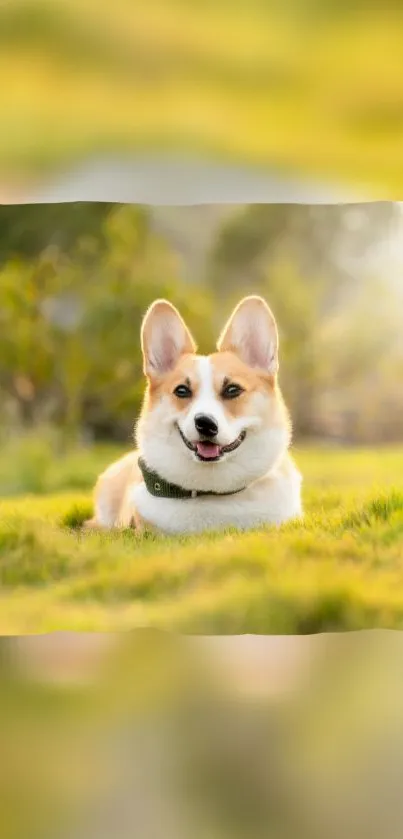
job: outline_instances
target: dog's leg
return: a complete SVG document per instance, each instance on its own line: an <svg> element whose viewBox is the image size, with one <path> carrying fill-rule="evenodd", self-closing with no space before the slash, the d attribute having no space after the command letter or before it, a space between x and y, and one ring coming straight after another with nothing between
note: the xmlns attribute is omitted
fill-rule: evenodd
<svg viewBox="0 0 403 839"><path fill-rule="evenodd" d="M130 484L126 489L123 498L117 517L115 526L121 529L133 528L137 530L136 513L132 503L129 497L129 492Z"/></svg>
<svg viewBox="0 0 403 839"><path fill-rule="evenodd" d="M95 515L88 525L108 529L123 526L130 526L128 519L128 512L124 507L127 486L137 462L137 456L134 451L109 466L99 477L95 487L94 497Z"/></svg>

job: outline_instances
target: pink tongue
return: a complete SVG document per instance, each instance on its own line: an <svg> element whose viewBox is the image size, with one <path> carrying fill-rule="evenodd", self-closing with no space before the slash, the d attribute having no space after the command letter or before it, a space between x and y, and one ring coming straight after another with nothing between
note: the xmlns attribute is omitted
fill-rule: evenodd
<svg viewBox="0 0 403 839"><path fill-rule="evenodd" d="M198 454L202 457L208 459L213 459L219 456L220 452L220 447L216 444L208 442L198 442L196 445Z"/></svg>

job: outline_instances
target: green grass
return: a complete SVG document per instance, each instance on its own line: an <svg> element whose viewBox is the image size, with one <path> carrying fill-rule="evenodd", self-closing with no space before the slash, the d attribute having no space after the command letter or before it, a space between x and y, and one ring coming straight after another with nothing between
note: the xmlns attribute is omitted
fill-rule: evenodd
<svg viewBox="0 0 403 839"><path fill-rule="evenodd" d="M0 630L2 634L34 633L60 629L91 630L118 630L147 625L197 633L306 633L374 627L403 628L403 447L379 449L338 449L314 445L295 448L295 456L304 476L305 519L301 522L291 523L278 530L269 528L244 534L232 532L185 538L138 537L132 532L101 534L80 532L79 525L91 512L91 487L97 472L119 452L111 446L91 449L73 448L55 455L53 446L40 437L2 447L0 478Z"/></svg>

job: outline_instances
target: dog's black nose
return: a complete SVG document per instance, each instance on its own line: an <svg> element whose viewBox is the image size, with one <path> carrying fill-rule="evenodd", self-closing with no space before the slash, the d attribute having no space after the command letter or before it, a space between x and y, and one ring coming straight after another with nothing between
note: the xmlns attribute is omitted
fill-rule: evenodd
<svg viewBox="0 0 403 839"><path fill-rule="evenodd" d="M195 427L199 434L203 436L208 438L212 438L216 436L218 432L218 424L212 416L201 414L195 415Z"/></svg>

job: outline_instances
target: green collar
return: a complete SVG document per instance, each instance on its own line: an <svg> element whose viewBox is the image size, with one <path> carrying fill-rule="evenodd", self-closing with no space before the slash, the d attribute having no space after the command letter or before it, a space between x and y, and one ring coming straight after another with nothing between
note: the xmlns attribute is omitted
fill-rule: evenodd
<svg viewBox="0 0 403 839"><path fill-rule="evenodd" d="M224 493L219 493L210 491L188 490L174 484L168 482L162 478L155 472L148 468L143 458L139 458L138 464L143 476L144 482L149 493L156 497L176 499L183 499L194 498L202 496L223 496L236 494L243 491L244 487L238 490Z"/></svg>

